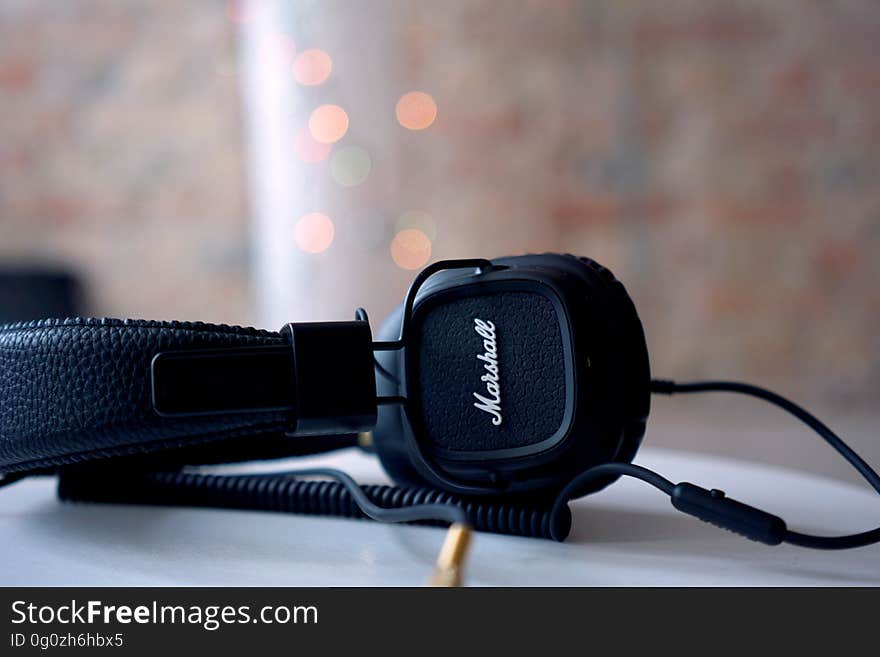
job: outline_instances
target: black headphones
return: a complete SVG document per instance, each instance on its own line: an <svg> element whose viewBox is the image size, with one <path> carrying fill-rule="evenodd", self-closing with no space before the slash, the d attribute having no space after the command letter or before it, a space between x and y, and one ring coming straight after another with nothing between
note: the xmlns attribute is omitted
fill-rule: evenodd
<svg viewBox="0 0 880 657"><path fill-rule="evenodd" d="M635 308L623 286L608 270L590 259L569 255L547 254L437 262L418 273L401 306L383 323L375 342L364 310L358 310L354 322L290 323L279 332L197 323L71 318L20 323L0 327L0 468L6 484L29 474L61 471L61 497L136 502L205 504L355 515L360 512L383 519L452 521L463 515L478 528L563 539L569 529L566 500L602 489L620 475L635 476L666 492L678 509L766 544L786 542L825 548L854 547L880 541L880 529L844 537L816 537L790 532L780 518L692 484L674 483L631 463L644 434L652 393L727 391L755 395L785 408L817 431L880 491L879 476L821 422L798 406L762 388L733 382L679 384L651 379L645 337ZM181 466L293 456L359 444L376 452L386 471L401 487L358 487L348 480L339 485L252 476L220 477L182 473ZM400 516L385 518L376 506L396 507Z"/></svg>

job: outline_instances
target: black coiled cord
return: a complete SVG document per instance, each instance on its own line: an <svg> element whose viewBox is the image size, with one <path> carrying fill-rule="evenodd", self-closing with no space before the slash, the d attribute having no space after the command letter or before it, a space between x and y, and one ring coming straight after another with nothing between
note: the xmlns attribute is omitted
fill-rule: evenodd
<svg viewBox="0 0 880 657"><path fill-rule="evenodd" d="M77 501L241 509L353 518L365 517L345 485L337 482L298 479L284 473L270 474L218 475L188 472L156 472L100 473L72 471L61 474L58 495L62 500ZM567 506L553 512L549 502L545 505L459 497L434 489L380 485L362 485L361 489L372 504L387 509L399 509L427 505L459 506L474 530L563 541L571 529L571 513ZM448 525L449 521L419 519L405 522L438 526Z"/></svg>

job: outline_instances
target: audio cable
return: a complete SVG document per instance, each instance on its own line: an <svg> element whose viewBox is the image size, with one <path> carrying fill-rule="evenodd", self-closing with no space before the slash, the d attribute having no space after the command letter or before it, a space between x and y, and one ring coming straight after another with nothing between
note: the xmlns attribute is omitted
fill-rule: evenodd
<svg viewBox="0 0 880 657"><path fill-rule="evenodd" d="M599 477L610 475L630 476L642 480L669 495L674 508L707 522L755 541L771 545L786 543L814 549L836 550L862 547L880 542L880 528L857 533L835 536L820 536L790 531L782 518L728 497L718 489L709 490L687 482L675 484L656 473L640 466L623 463L609 463L590 468L576 477L562 490L554 503L552 513L558 513L565 504L590 482ZM849 462L876 491L880 494L880 478L874 469L828 427L805 409L778 394L755 385L729 381L702 381L682 383L667 380L657 379L651 382L651 392L662 394L715 392L732 392L759 398L783 409L799 419L812 429Z"/></svg>
<svg viewBox="0 0 880 657"><path fill-rule="evenodd" d="M461 586L462 573L473 531L470 516L477 518L478 527L486 528L485 517L479 508L452 499L449 495L425 489L402 489L390 486L361 486L348 474L338 469L322 467L265 473L216 475L194 472L121 472L92 477L85 473L64 472L59 480L59 496L62 500L264 510L328 516L365 517L385 523L411 523L449 526L429 584L433 586Z"/></svg>
<svg viewBox="0 0 880 657"><path fill-rule="evenodd" d="M59 479L58 494L62 500L110 503L202 507L268 511L354 518L366 517L383 522L410 523L449 527L429 584L433 586L459 586L473 530L563 540L567 537L572 522L568 506L551 516L550 506L545 502L506 501L458 497L437 489L380 485L360 485L348 474L332 468L315 468L278 472L235 474L213 474L189 471L135 471L103 467L97 472L89 467L63 470Z"/></svg>
<svg viewBox="0 0 880 657"><path fill-rule="evenodd" d="M434 572L429 582L430 586L457 587L462 585L462 571L470 544L472 531L465 510L457 504L430 502L395 508L382 507L373 503L354 479L343 471L331 468L312 468L292 471L279 474L290 478L313 477L323 477L334 479L343 485L361 512L370 518L380 522L397 523L436 520L446 521L450 525L436 563ZM280 476L271 474L264 476Z"/></svg>

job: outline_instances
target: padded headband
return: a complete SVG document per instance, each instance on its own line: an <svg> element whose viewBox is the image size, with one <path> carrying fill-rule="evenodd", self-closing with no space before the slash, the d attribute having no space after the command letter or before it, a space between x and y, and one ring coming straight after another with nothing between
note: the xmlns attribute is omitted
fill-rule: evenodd
<svg viewBox="0 0 880 657"><path fill-rule="evenodd" d="M142 456L153 464L221 462L295 455L353 444L352 435L325 436L318 439L290 438L296 423L290 331L275 332L234 326L181 322L71 318L18 323L0 327L0 471L37 471L99 458ZM156 354L168 352L173 356L191 356L201 362L206 354L205 386L193 399L207 405L204 411L162 416L154 410L151 366ZM167 378L172 389L200 384L170 368ZM221 394L222 413L212 406L212 395Z"/></svg>

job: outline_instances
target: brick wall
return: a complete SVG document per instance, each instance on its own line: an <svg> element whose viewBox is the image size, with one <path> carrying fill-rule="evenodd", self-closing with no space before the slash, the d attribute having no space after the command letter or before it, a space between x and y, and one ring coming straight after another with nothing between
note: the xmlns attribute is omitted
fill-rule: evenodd
<svg viewBox="0 0 880 657"><path fill-rule="evenodd" d="M84 275L92 313L118 316L199 318L237 322L250 320L246 269L247 237L233 30L220 3L209 0L181 2L94 0L61 3L50 0L4 0L0 7L0 258L3 262L40 261L70 266Z"/></svg>
<svg viewBox="0 0 880 657"><path fill-rule="evenodd" d="M880 241L880 6L873 2L589 2L570 0L520 3L520 11L505 10L505 4L452 1L426 8L407 5L397 74L405 85L427 89L438 100L439 113L429 144L408 144L399 150L406 202L429 208L439 219L435 256L561 249L590 255L611 267L627 284L644 319L656 374L678 377L732 377L763 381L824 408L877 410L880 399Z"/></svg>

